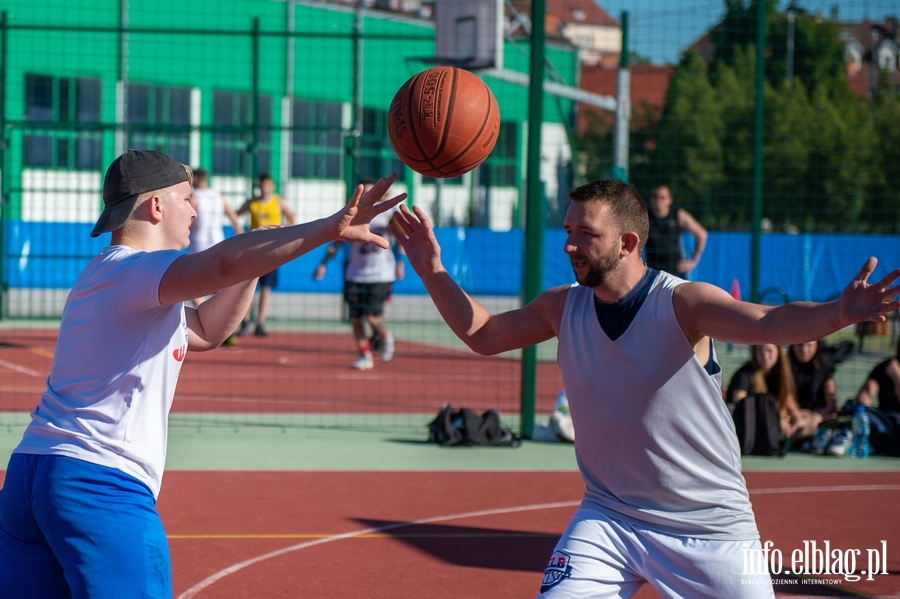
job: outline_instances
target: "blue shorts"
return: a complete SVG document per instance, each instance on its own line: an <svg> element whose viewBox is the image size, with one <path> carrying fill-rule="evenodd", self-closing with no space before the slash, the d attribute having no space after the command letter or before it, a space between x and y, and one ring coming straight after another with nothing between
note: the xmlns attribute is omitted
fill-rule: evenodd
<svg viewBox="0 0 900 599"><path fill-rule="evenodd" d="M12 454L3 487L0 491L0 586L4 596L13 599L29 597L90 599L153 598L172 598L170 558L164 530L150 489L135 478L117 470L66 457L23 454Z"/></svg>
<svg viewBox="0 0 900 599"><path fill-rule="evenodd" d="M278 268L261 276L258 281L258 287L263 288L263 287L274 288L277 286L278 280Z"/></svg>

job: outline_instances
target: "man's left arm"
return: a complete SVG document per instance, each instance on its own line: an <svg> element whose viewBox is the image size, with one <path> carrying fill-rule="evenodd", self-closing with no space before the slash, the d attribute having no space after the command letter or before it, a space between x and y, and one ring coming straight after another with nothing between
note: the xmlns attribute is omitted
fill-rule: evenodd
<svg viewBox="0 0 900 599"><path fill-rule="evenodd" d="M206 351L220 346L238 327L252 301L258 279L254 278L221 290L195 308L185 306L185 314L189 340L189 349L193 351Z"/></svg>
<svg viewBox="0 0 900 599"><path fill-rule="evenodd" d="M884 321L887 314L900 307L900 301L895 300L900 288L891 286L900 276L900 269L894 270L879 281L870 284L868 280L878 261L873 257L868 259L860 271L844 290L839 300L826 303L794 302L778 306L767 306L734 300L726 291L705 283L688 283L677 286L674 293L674 305L677 317L688 339L693 345L705 336L724 342L740 344L757 344L768 343L782 345L801 343L819 339L852 324L868 321L877 322Z"/></svg>

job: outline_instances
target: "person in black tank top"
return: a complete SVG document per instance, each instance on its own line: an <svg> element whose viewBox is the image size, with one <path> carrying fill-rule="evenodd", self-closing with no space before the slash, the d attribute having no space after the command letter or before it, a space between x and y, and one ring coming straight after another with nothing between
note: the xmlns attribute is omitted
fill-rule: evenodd
<svg viewBox="0 0 900 599"><path fill-rule="evenodd" d="M688 273L696 267L705 247L708 234L705 228L685 210L672 205L672 196L667 186L660 186L651 193L648 212L650 229L646 245L646 263L651 268L664 271L682 278L687 278ZM687 231L695 237L695 246L691 259L685 259L681 240L681 231Z"/></svg>

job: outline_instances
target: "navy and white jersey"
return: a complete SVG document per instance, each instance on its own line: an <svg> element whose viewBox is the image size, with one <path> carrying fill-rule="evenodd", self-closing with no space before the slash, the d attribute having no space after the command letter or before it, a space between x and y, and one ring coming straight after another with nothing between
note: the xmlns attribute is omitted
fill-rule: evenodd
<svg viewBox="0 0 900 599"><path fill-rule="evenodd" d="M685 280L650 269L640 284L618 303L596 305L593 289L575 285L568 290L559 333L558 358L574 424L576 457L587 488L582 505L596 509L619 521L678 536L712 539L750 540L760 538L741 471L740 453L733 422L721 395L721 375L712 352L709 365L700 364L676 317L673 304L673 290Z"/></svg>
<svg viewBox="0 0 900 599"><path fill-rule="evenodd" d="M365 242L351 242L350 247L350 255L345 272L345 280L360 283L395 283L397 263L394 248L396 242L388 230L388 226L393 215L400 207L395 207L374 217L369 224L370 231L387 239L392 247L388 249L384 249L373 243Z"/></svg>

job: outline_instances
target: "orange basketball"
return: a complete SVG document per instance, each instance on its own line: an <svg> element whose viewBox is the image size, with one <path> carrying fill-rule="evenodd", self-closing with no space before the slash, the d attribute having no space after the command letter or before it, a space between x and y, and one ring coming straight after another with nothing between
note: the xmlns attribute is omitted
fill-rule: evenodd
<svg viewBox="0 0 900 599"><path fill-rule="evenodd" d="M433 67L415 75L402 86L393 98L388 115L388 132L391 145L398 156L407 166L424 175L437 178L456 177L473 169L483 162L491 152L498 138L500 121L498 105L491 90L480 78L468 71L453 67Z"/></svg>

